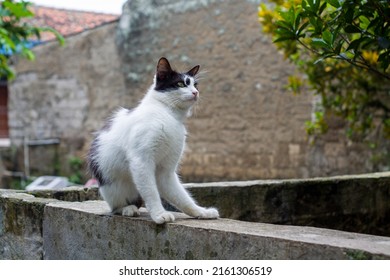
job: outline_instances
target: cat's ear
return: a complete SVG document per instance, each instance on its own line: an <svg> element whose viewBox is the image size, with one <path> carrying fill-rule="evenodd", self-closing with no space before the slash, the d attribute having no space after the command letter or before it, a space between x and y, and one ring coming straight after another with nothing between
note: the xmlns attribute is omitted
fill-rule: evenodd
<svg viewBox="0 0 390 280"><path fill-rule="evenodd" d="M187 72L187 74L193 77L198 73L200 66L201 65L198 65L192 68L192 69Z"/></svg>
<svg viewBox="0 0 390 280"><path fill-rule="evenodd" d="M157 66L156 74L158 79L163 80L168 77L172 71L172 69L170 65L168 60L164 57L163 57L159 59Z"/></svg>

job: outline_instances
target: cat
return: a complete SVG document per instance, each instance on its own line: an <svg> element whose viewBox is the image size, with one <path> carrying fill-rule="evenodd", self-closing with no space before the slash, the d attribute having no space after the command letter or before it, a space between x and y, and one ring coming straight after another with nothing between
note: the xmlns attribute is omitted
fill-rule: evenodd
<svg viewBox="0 0 390 280"><path fill-rule="evenodd" d="M184 123L190 113L193 106L199 98L198 82L197 76L200 66L196 66L184 73L179 73L172 69L168 60L163 57L158 60L153 83L137 107L131 110L123 108L119 109L109 120L102 130L98 132L90 147L87 160L90 171L99 183L99 190L102 196L109 206L113 214L118 214L130 216L140 216L139 208L143 201L153 221L158 224L175 221L175 217L162 206L161 197L181 211L190 216L202 219L215 219L219 217L218 209L212 208L199 207L182 185L176 171L185 146L186 128Z"/></svg>

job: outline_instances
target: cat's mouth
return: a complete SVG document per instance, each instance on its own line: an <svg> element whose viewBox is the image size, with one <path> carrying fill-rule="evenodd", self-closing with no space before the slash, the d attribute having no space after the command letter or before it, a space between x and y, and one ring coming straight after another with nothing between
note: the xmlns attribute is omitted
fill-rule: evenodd
<svg viewBox="0 0 390 280"><path fill-rule="evenodd" d="M197 95L195 96L194 94L193 96L186 98L185 101L190 102L196 102L199 98L199 96Z"/></svg>

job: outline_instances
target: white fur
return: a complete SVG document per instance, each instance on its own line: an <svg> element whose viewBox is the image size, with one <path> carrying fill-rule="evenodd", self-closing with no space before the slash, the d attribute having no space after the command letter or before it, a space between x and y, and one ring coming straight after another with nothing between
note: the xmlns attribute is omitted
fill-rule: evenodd
<svg viewBox="0 0 390 280"><path fill-rule="evenodd" d="M176 171L185 146L186 130L184 122L189 112L199 96L199 92L194 85L194 78L189 76L192 83L186 87L179 88L175 91L161 92L154 90L156 80L138 106L131 112L125 109L121 109L114 114L110 129L101 132L97 137L98 144L95 158L99 163L99 167L103 176L110 183L100 186L100 192L109 205L112 211L125 215L134 216L139 215L138 209L133 205L129 206L129 201L133 201L140 195L145 202L146 207L154 221L159 224L174 221L174 216L163 208L161 201L161 197L185 213L193 217L204 218L218 218L218 211L213 208L204 208L197 205L181 184Z"/></svg>

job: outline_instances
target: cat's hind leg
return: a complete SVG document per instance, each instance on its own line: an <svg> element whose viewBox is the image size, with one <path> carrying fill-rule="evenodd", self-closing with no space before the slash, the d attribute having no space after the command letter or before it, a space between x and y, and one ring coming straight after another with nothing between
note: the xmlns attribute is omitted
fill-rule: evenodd
<svg viewBox="0 0 390 280"><path fill-rule="evenodd" d="M138 216L140 215L139 208L134 204L130 204L130 205L123 207L120 214L122 214L124 216L134 216L132 217Z"/></svg>
<svg viewBox="0 0 390 280"><path fill-rule="evenodd" d="M134 186L132 184L121 182L116 182L114 183L106 184L99 187L99 191L103 198L108 204L113 214L117 214L127 216L140 216L139 208L142 204L142 200Z"/></svg>

